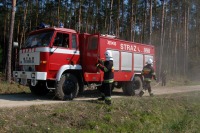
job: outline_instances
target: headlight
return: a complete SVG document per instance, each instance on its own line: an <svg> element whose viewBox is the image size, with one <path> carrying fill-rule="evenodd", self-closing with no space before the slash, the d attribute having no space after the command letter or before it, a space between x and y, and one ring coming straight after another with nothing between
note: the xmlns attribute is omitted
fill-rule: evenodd
<svg viewBox="0 0 200 133"><path fill-rule="evenodd" d="M31 78L35 78L35 73L32 73L31 76Z"/></svg>

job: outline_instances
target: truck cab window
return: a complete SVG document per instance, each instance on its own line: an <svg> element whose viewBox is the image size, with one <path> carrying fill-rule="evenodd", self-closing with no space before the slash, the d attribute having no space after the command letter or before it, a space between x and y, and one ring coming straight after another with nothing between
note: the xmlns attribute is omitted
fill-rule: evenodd
<svg viewBox="0 0 200 133"><path fill-rule="evenodd" d="M70 43L69 38L69 34L59 33L57 33L57 34L54 41L54 46L62 47L69 48L69 41Z"/></svg>
<svg viewBox="0 0 200 133"><path fill-rule="evenodd" d="M47 31L49 32L43 32L35 34L29 35L27 39L26 38L26 42L23 44L22 48L28 48L37 47L41 47L48 46L51 40L53 33L52 31Z"/></svg>
<svg viewBox="0 0 200 133"><path fill-rule="evenodd" d="M76 49L77 47L77 41L76 34L72 34L72 48Z"/></svg>
<svg viewBox="0 0 200 133"><path fill-rule="evenodd" d="M63 34L63 40L62 47L69 48L69 34Z"/></svg>
<svg viewBox="0 0 200 133"><path fill-rule="evenodd" d="M90 36L92 37L89 37L88 42L88 50L96 50L98 46L98 38L94 36Z"/></svg>

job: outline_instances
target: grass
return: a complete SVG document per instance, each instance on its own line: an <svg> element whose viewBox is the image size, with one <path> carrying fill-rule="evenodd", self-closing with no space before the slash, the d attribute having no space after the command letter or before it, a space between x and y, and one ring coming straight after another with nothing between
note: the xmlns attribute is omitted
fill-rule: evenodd
<svg viewBox="0 0 200 133"><path fill-rule="evenodd" d="M200 129L199 122L200 124L200 92L191 92L189 93L184 93L151 97L128 97L113 99L113 103L112 106L108 106L101 102L95 100L87 101L72 101L63 103L46 105L35 105L28 107L0 108L0 132L7 132L24 133L28 132L33 133L37 132L42 133L46 132L53 133L116 133L179 133L197 133ZM16 84L9 84L0 80L0 94L7 94L14 93L29 92L28 87L19 86Z"/></svg>
<svg viewBox="0 0 200 133"><path fill-rule="evenodd" d="M2 81L0 81L0 94L7 94L22 93L30 93L30 91L28 87L20 85L16 83L12 83L12 84Z"/></svg>
<svg viewBox="0 0 200 133"><path fill-rule="evenodd" d="M28 87L26 86L19 85L19 84L14 82L10 83L9 83L5 81L5 78L4 73L3 75L0 71L0 94L6 94L21 93L25 93L23 92L28 93L30 93L30 91Z"/></svg>
<svg viewBox="0 0 200 133"><path fill-rule="evenodd" d="M199 80L195 81L196 80L192 81L187 79L186 80L182 79L178 79L172 80L174 79L168 79L166 85L166 87L170 87L183 86L187 86L200 85L200 84ZM161 81L160 81L158 86L158 83L153 80L152 81L151 83L152 87L161 87Z"/></svg>
<svg viewBox="0 0 200 133"><path fill-rule="evenodd" d="M199 125L200 121L200 92L194 92L190 93L182 93L179 95L169 95L150 97L129 97L114 99L112 106L108 106L101 102L95 101L72 101L60 104L42 105L36 105L28 107L14 108L0 109L0 132L14 132L18 133L28 132L32 133L39 132L53 132L58 133L67 132L78 133L76 132L84 133L109 132L113 133L120 132L126 133L127 132L132 132L143 133L150 132L154 133L161 132L174 132L179 133L194 132L198 132L200 129Z"/></svg>

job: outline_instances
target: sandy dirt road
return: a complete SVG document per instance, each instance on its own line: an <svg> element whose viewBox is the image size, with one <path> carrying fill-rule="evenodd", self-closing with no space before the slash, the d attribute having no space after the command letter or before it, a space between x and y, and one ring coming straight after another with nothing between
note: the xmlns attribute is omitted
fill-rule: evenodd
<svg viewBox="0 0 200 133"><path fill-rule="evenodd" d="M0 94L0 108L7 108L16 107L27 106L43 104L49 104L58 103L71 102L69 101L63 101L53 100L53 96L50 94L44 97L41 97L35 96L31 94L19 93L21 94ZM153 88L153 91L155 95L170 94L174 93L178 93L194 91L200 91L200 85L195 85L197 86L184 86L174 87L168 88L170 87L165 87ZM93 100L97 99L98 94L97 96L96 92L93 91L92 93L90 92L86 94L74 99L75 100ZM123 97L123 93L119 90L115 91L114 90L112 98L114 98ZM147 96L148 93L146 92L144 96Z"/></svg>

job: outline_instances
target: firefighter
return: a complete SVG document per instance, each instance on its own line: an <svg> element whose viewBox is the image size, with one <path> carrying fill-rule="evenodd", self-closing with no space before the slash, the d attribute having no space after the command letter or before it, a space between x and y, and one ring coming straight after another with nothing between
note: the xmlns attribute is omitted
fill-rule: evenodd
<svg viewBox="0 0 200 133"><path fill-rule="evenodd" d="M112 84L114 80L114 74L113 59L112 52L108 50L106 50L105 55L106 61L102 62L104 61L98 60L98 62L96 66L101 69L104 73L104 77L103 78L104 80L100 89L99 89L101 93L101 97L99 98L98 99L98 100L102 100L105 101L106 104L110 105L111 103L111 94Z"/></svg>
<svg viewBox="0 0 200 133"><path fill-rule="evenodd" d="M147 61L147 65L144 66L142 71L143 79L144 79L143 82L143 90L138 94L141 96L143 95L146 90L148 90L150 96L154 96L153 95L151 88L151 83L150 85L152 77L155 81L156 80L156 76L154 70L153 66L152 68L153 61L154 60L150 59Z"/></svg>

